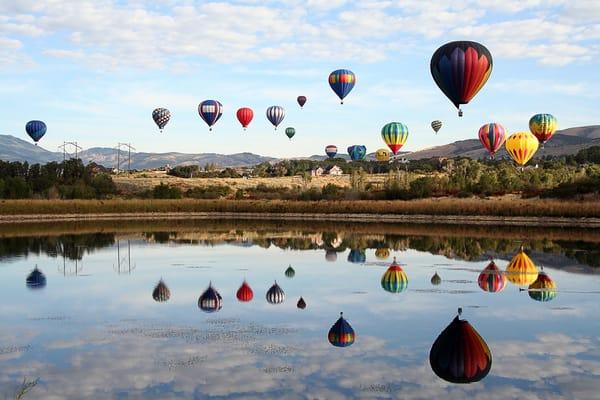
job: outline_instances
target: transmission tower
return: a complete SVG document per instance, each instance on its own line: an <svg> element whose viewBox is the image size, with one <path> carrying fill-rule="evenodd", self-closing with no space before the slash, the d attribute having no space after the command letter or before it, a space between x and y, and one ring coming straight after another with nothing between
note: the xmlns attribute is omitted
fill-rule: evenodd
<svg viewBox="0 0 600 400"><path fill-rule="evenodd" d="M76 141L70 142L65 141L62 145L58 146L58 150L62 150L63 156L63 161L66 161L67 157L67 155L69 159L75 158L76 160L78 157L78 153L82 148Z"/></svg>
<svg viewBox="0 0 600 400"><path fill-rule="evenodd" d="M117 175L119 173L121 168L121 164L125 162L125 160L121 161L121 153L123 147L127 152L127 169L129 173L131 169L131 152L132 150L136 150L132 145L131 147L131 143L121 143L119 142L116 147L117 159L116 171Z"/></svg>

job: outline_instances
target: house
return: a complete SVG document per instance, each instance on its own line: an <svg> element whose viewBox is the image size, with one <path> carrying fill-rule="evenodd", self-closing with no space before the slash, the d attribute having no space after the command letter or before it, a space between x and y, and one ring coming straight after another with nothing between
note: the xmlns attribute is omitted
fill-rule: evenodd
<svg viewBox="0 0 600 400"><path fill-rule="evenodd" d="M338 166L337 165L333 165L328 167L327 167L323 173L327 175L331 175L336 176L342 175L343 173L342 169Z"/></svg>
<svg viewBox="0 0 600 400"><path fill-rule="evenodd" d="M317 167L310 170L310 175L313 177L315 177L323 175L324 169L320 167Z"/></svg>

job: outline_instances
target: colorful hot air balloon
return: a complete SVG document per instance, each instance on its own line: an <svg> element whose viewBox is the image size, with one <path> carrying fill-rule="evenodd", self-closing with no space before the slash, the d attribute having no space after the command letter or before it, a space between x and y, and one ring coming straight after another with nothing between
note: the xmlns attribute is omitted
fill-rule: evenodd
<svg viewBox="0 0 600 400"><path fill-rule="evenodd" d="M506 141L505 146L508 153L515 162L522 167L531 159L537 150L539 143L536 137L529 132L518 132L509 136Z"/></svg>
<svg viewBox="0 0 600 400"><path fill-rule="evenodd" d="M397 262L395 256L392 263L383 275L381 279L381 285L384 290L388 292L395 293L401 293L407 288L408 284L408 278L405 272Z"/></svg>
<svg viewBox="0 0 600 400"><path fill-rule="evenodd" d="M330 73L328 80L330 86L340 99L343 105L343 100L350 92L353 88L356 82L356 78L354 73L352 71L344 69L340 69Z"/></svg>
<svg viewBox="0 0 600 400"><path fill-rule="evenodd" d="M306 303L305 301L301 296L297 303L297 308L301 309L305 309L306 307Z"/></svg>
<svg viewBox="0 0 600 400"><path fill-rule="evenodd" d="M274 125L276 131L278 125L282 122L285 116L285 110L283 107L279 106L272 106L267 108L266 112L266 116L269 121Z"/></svg>
<svg viewBox="0 0 600 400"><path fill-rule="evenodd" d="M441 284L442 283L442 279L441 278L438 274L439 273L435 272L430 281L432 285L436 285L436 286Z"/></svg>
<svg viewBox="0 0 600 400"><path fill-rule="evenodd" d="M512 258L505 271L506 278L512 283L518 286L527 286L534 282L538 276L538 271L532 260L528 257L521 245L519 252Z"/></svg>
<svg viewBox="0 0 600 400"><path fill-rule="evenodd" d="M388 248L377 248L375 252L375 255L377 259L383 260L387 259L390 255L390 252Z"/></svg>
<svg viewBox="0 0 600 400"><path fill-rule="evenodd" d="M285 133L287 137L291 140L292 138L295 134L295 129L293 127L289 127L285 129Z"/></svg>
<svg viewBox="0 0 600 400"><path fill-rule="evenodd" d="M347 151L352 161L364 160L366 156L366 146L362 145L354 145L347 148Z"/></svg>
<svg viewBox="0 0 600 400"><path fill-rule="evenodd" d="M407 127L403 123L397 122L392 122L387 124L382 128L381 133L382 138L386 144L390 149L395 156L401 148L405 143L408 137L409 132Z"/></svg>
<svg viewBox="0 0 600 400"><path fill-rule="evenodd" d="M171 295L170 291L162 279L161 279L157 285L155 287L152 294L153 299L158 302L165 302L169 300Z"/></svg>
<svg viewBox="0 0 600 400"><path fill-rule="evenodd" d="M384 149L378 149L375 153L375 157L377 161L382 162L386 162L390 160L390 153L388 150Z"/></svg>
<svg viewBox="0 0 600 400"><path fill-rule="evenodd" d="M489 123L480 127L478 134L480 141L493 158L495 154L501 147L505 141L505 129L501 124L497 123Z"/></svg>
<svg viewBox="0 0 600 400"><path fill-rule="evenodd" d="M36 144L36 146L39 141L45 134L47 130L46 124L43 121L33 120L27 123L25 128L26 132Z"/></svg>
<svg viewBox="0 0 600 400"><path fill-rule="evenodd" d="M486 377L492 366L492 354L487 344L475 329L465 320L460 320L457 315L452 322L442 331L433 344L429 356L430 364L433 371L437 376L451 383L470 383L477 382Z"/></svg>
<svg viewBox="0 0 600 400"><path fill-rule="evenodd" d="M529 285L528 289L528 293L531 298L537 301L546 302L554 299L557 295L556 286L555 282L542 270L538 275L537 279L533 283Z"/></svg>
<svg viewBox="0 0 600 400"><path fill-rule="evenodd" d="M46 278L44 274L39 270L37 266L30 273L26 278L26 287L30 289L43 289L46 285Z"/></svg>
<svg viewBox="0 0 600 400"><path fill-rule="evenodd" d="M337 146L333 145L329 145L325 147L325 151L326 155L330 158L334 158L336 155L338 150Z"/></svg>
<svg viewBox="0 0 600 400"><path fill-rule="evenodd" d="M297 101L301 108L304 106L307 100L306 96L298 96L297 99Z"/></svg>
<svg viewBox="0 0 600 400"><path fill-rule="evenodd" d="M267 291L266 296L268 303L273 304L279 304L284 302L285 298L285 294L284 292L279 285L275 282L273 286Z"/></svg>
<svg viewBox="0 0 600 400"><path fill-rule="evenodd" d="M337 261L337 252L333 250L326 250L325 259L329 262L333 262Z"/></svg>
<svg viewBox="0 0 600 400"><path fill-rule="evenodd" d="M442 126L442 122L438 120L435 120L431 122L431 126L435 133L438 133Z"/></svg>
<svg viewBox="0 0 600 400"><path fill-rule="evenodd" d="M165 108L157 108L153 110L152 115L153 120L155 123L159 128L161 133L162 133L163 129L169 121L171 117L171 114L169 110Z"/></svg>
<svg viewBox="0 0 600 400"><path fill-rule="evenodd" d="M237 289L236 295L237 299L241 302L250 302L253 298L253 292L251 288L246 281L245 279L244 281L238 290Z"/></svg>
<svg viewBox="0 0 600 400"><path fill-rule="evenodd" d="M355 334L353 329L347 321L343 318L343 314L341 311L340 317L336 322L330 329L328 333L328 339L331 344L336 347L347 347L353 344L355 340Z"/></svg>
<svg viewBox="0 0 600 400"><path fill-rule="evenodd" d="M210 283L208 288L205 291L199 298L198 303L198 307L204 311L210 313L219 311L222 307L222 297L217 290L212 287L212 283Z"/></svg>
<svg viewBox="0 0 600 400"><path fill-rule="evenodd" d="M212 126L219 120L222 115L223 111L223 106L219 101L213 100L205 100L199 104L198 108L198 112L201 118L206 122L209 127L209 131L212 131Z"/></svg>
<svg viewBox="0 0 600 400"><path fill-rule="evenodd" d="M244 129L245 131L253 118L253 112L252 108L244 107L237 110L236 115L238 120Z"/></svg>
<svg viewBox="0 0 600 400"><path fill-rule="evenodd" d="M553 136L556 131L557 127L557 120L553 115L549 114L535 114L529 121L529 127L532 134L537 138L539 142L543 147L546 142Z"/></svg>
<svg viewBox="0 0 600 400"><path fill-rule="evenodd" d="M287 269L285 271L285 276L289 278L293 278L295 275L295 270L289 265Z"/></svg>
<svg viewBox="0 0 600 400"><path fill-rule="evenodd" d="M348 255L347 260L348 262L355 263L362 263L366 262L366 254L364 249L351 249Z"/></svg>
<svg viewBox="0 0 600 400"><path fill-rule="evenodd" d="M430 68L433 79L442 91L459 110L459 116L463 116L459 105L468 103L479 91L484 85L492 72L493 62L492 57L488 49L479 43L468 41L454 41L446 44L437 49L431 59Z"/></svg>
<svg viewBox="0 0 600 400"><path fill-rule="evenodd" d="M481 289L487 292L495 293L500 292L505 288L506 284L506 278L500 269L496 265L492 260L487 266L483 269L478 278L478 284Z"/></svg>

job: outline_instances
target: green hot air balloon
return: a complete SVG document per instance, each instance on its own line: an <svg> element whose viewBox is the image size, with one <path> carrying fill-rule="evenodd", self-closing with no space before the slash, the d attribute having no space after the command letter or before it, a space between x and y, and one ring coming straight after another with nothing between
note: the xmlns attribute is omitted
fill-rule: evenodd
<svg viewBox="0 0 600 400"><path fill-rule="evenodd" d="M289 278L293 278L295 275L295 271L290 265L285 271L285 276Z"/></svg>
<svg viewBox="0 0 600 400"><path fill-rule="evenodd" d="M295 128L292 127L288 127L285 129L285 133L287 137L291 140L292 138L295 134Z"/></svg>

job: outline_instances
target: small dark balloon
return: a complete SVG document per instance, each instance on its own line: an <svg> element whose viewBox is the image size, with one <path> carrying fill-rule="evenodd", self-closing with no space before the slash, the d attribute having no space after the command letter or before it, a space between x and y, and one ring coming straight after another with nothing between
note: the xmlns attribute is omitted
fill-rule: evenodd
<svg viewBox="0 0 600 400"><path fill-rule="evenodd" d="M305 309L306 307L306 303L305 301L301 296L297 303L297 308L301 309Z"/></svg>

